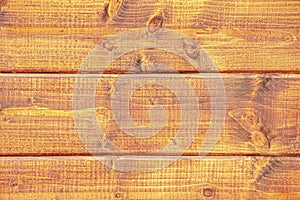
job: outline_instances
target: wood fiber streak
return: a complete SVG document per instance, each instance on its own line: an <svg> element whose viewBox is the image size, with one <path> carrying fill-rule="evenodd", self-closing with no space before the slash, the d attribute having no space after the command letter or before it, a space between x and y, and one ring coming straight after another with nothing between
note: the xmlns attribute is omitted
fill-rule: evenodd
<svg viewBox="0 0 300 200"><path fill-rule="evenodd" d="M166 28L181 32L196 40L209 54L221 72L243 72L256 71L265 72L269 71L276 72L295 72L300 69L299 60L299 39L300 5L299 1L251 0L244 1L240 0L231 1L219 0L162 0L123 0L99 1L91 0L87 1L77 0L43 0L9 1L3 0L0 4L1 9L0 22L0 72L53 72L76 73L90 51L105 39L115 34L134 28L143 28L148 27L150 31L158 27ZM151 53L145 54L141 52L145 59L150 61L173 60L172 56L162 54L152 58ZM196 72L188 64L176 66L176 61L183 58L176 58L171 65L181 72ZM117 65L111 73L119 73L132 64L133 60L128 57L122 65ZM158 72L154 69L146 69L150 72ZM129 73L137 73L134 69Z"/></svg>
<svg viewBox="0 0 300 200"><path fill-rule="evenodd" d="M260 155L284 155L295 156L300 154L299 110L300 90L300 75L285 75L267 74L263 75L245 74L222 74L226 95L226 112L224 128L217 143L212 150L211 155L247 155L251 154ZM72 110L72 100L74 88L74 75L56 75L47 74L43 75L27 74L6 75L2 74L0 80L2 87L0 91L1 100L0 121L0 149L1 155L84 155L88 154L77 133ZM210 122L211 112L211 100L209 91L202 77L194 74L186 75L165 74L164 79L171 82L174 86L172 90L156 85L154 80L153 85L147 85L135 91L130 99L130 116L137 125L149 126L150 119L149 110L155 104L163 105L167 118L162 130L154 124L153 128L157 130L157 134L149 139L138 139L130 136L120 129L115 120L114 114L111 108L111 95L118 90L114 87L123 75L82 75L78 77L87 77L88 81L97 78L99 82L96 91L96 110L99 125L106 134L105 138L99 138L99 142L92 144L94 149L101 155L108 139L120 148L128 150L135 154L143 155L160 148L171 142L175 143L185 139L176 137L181 121L181 106L176 95L171 91L180 88L178 80L186 79L195 92L199 105L200 118L198 131L190 147L186 152L187 155L198 155ZM123 78L129 82L133 80L138 81L151 77L158 78L162 75L131 75ZM122 95L131 90L131 86L126 86L124 90L120 91ZM207 80L214 81L216 74L209 74ZM177 153L178 149L170 150L169 155ZM131 131L138 130L137 127L131 127ZM188 102L189 96L183 104ZM87 84L85 89L90 88Z"/></svg>
<svg viewBox="0 0 300 200"><path fill-rule="evenodd" d="M150 173L123 173L107 168L107 157L101 157L98 161L91 157L74 157L11 157L1 158L0 167L0 199L64 199L207 199L207 198L218 199L298 199L300 194L300 188L296 186L300 184L300 163L299 158L283 157L226 157L228 156L219 157L209 156L202 159L195 157L183 157L175 161L169 166ZM161 162L165 157L161 157L153 159L150 157L144 162Z"/></svg>

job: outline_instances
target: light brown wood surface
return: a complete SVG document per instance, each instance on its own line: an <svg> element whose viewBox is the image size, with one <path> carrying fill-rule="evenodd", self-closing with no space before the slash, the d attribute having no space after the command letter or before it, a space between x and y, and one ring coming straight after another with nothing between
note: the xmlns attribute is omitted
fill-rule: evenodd
<svg viewBox="0 0 300 200"><path fill-rule="evenodd" d="M300 42L300 0L86 0L0 0L0 189L0 199L51 199L55 200L66 199L218 199L300 199L300 122L299 118L300 112ZM158 26L180 32L194 39L204 48L216 66L217 71L202 69L212 82L221 72L226 94L226 113L224 127L220 136L211 151L200 151L209 126L212 112L210 92L201 75L189 62L177 55L157 49L141 49L124 55L110 64L101 76L98 70L92 70L78 76L99 80L96 92L96 111L100 126L107 135L90 145L99 160L93 157L82 142L74 123L73 100L75 77L89 53L103 41L118 33L139 28L154 29ZM142 169L173 158L181 151L176 148L164 153L149 153L170 143L177 144L182 138L175 138L180 124L180 104L172 91L154 84L143 87L134 92L130 100L130 116L139 125L147 125L150 121L150 108L155 104L163 105L169 119L162 130L153 137L145 139L135 138L120 130L111 107L111 96L115 91L115 84L125 73L129 74L126 79L142 80L148 77L161 78L174 84L183 78L189 82L194 90L199 104L201 116L195 138L184 154L168 166L152 172L137 172L125 173L109 167L127 161L129 167ZM105 150L107 138L117 146L130 152L123 154ZM169 66L180 74L160 68L154 63L159 63ZM207 157L199 157L198 153L207 153ZM133 131L139 130L132 126ZM136 161L142 161L135 166Z"/></svg>

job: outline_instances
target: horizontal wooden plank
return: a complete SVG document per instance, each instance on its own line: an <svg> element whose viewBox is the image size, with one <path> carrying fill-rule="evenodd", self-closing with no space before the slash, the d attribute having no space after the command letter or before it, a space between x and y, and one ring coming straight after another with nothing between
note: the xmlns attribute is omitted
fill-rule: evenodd
<svg viewBox="0 0 300 200"><path fill-rule="evenodd" d="M121 0L117 1L101 0L89 0L85 1L79 0L27 0L23 1L17 0L2 0L0 5L2 9L1 26L22 27L67 27L92 28L104 26L125 27L131 28L145 26L156 16L159 17L155 19L162 19L165 26L175 28L196 28L203 27L211 30L216 28L227 27L274 27L278 28L295 27L299 27L299 1L295 0L266 0L262 1L258 0L235 0L229 2L225 0L187 0L183 2L180 0L166 0L150 2L146 0Z"/></svg>
<svg viewBox="0 0 300 200"><path fill-rule="evenodd" d="M202 159L195 157L183 157L175 161L169 166L150 173L123 173L110 169L106 165L107 157L102 157L97 160L91 157L0 157L0 199L36 199L205 199L209 198L218 199L298 199L300 195L300 162L298 157L211 157L209 156ZM138 167L145 166L150 163L157 163L166 159L162 157L160 158L138 158L144 162ZM126 160L129 161L134 158L130 157Z"/></svg>
<svg viewBox="0 0 300 200"><path fill-rule="evenodd" d="M128 151L133 154L146 155L171 143L175 146L166 153L168 155L178 154L181 149L176 147L189 138L193 126L198 122L199 126L189 148L185 151L186 155L196 155L200 153L211 153L211 155L286 155L295 156L300 154L299 110L300 94L300 76L296 74L283 75L269 74L222 74L226 96L226 102L222 102L219 96L223 94L220 87L214 86L209 91L207 83L217 83L218 74L169 74L154 75L81 75L77 77L85 78L89 81L98 80L95 109L99 123L95 123L105 132L106 137L99 136L99 141L86 142L95 154L118 154L115 150L111 150L106 146L108 140L120 148ZM83 144L78 134L74 121L72 102L79 102L73 99L75 85L74 80L75 75L61 74L0 74L0 81L1 86L0 93L1 98L0 125L0 155L85 155L89 153ZM119 125L116 121L116 113L112 110L111 95L116 93L126 96L128 91L134 90L130 84L121 89L116 85L121 79L125 82L151 80L153 84L148 84L134 91L129 102L130 117L137 124L127 129L136 133L140 131L139 126L152 127L156 135L149 138L140 138L127 134L127 130L121 130ZM224 127L219 139L216 135L206 134L211 123L212 109L211 94L217 94L214 98L216 105L227 105ZM192 122L182 121L183 112L182 108L191 102L192 95L186 95L175 92L189 88L181 85L183 78L190 85L196 96L199 106L200 119L192 123L193 119L188 119ZM167 117L165 123L161 125L159 120L151 124L150 110L155 103L163 106ZM206 137L213 139L206 142L214 147L210 150L201 148ZM94 122L88 122L87 126L80 127L88 132L93 130ZM160 79L174 87L168 89L156 83ZM187 128L183 130L188 136L178 135L180 125ZM87 81L82 90L85 91L91 89ZM116 99L117 103L123 103L127 101ZM222 123L221 119L217 118L216 123ZM216 145L214 139L218 139ZM178 100L184 98L183 102Z"/></svg>
<svg viewBox="0 0 300 200"><path fill-rule="evenodd" d="M1 28L0 35L0 71L5 72L58 72L75 73L79 71L83 62L91 51L102 42L113 35L128 30L121 28L97 28L93 29L67 28ZM253 28L239 29L222 29L218 30L214 33L205 33L205 29L174 29L196 40L203 47L214 62L218 71L223 72L259 71L260 72L281 71L288 72L300 70L299 34L298 29L288 29L284 30L274 29L263 29ZM108 73L142 73L161 72L161 69L148 65L154 63L165 63L178 72L197 72L196 68L179 56L162 50L140 50L125 55L110 65ZM148 64L146 69L145 67L136 68L137 65L142 65ZM94 70L89 72L94 74L98 70ZM201 71L210 71L207 69L201 69Z"/></svg>
<svg viewBox="0 0 300 200"><path fill-rule="evenodd" d="M53 0L4 0L2 6L2 13L0 17L0 72L60 72L73 73L77 72L90 51L106 38L118 33L134 28L155 27L163 27L184 33L198 41L206 50L216 64L218 70L223 72L260 71L280 71L295 72L300 69L299 57L299 1L251 0L244 1L188 0L183 3L179 0L169 0L150 2L145 0L139 1L133 0L109 1ZM194 72L195 69L176 55L140 51L136 54L128 56L121 61L116 63L111 72L117 73L128 70L132 73L151 72L158 72L156 68L139 69L131 68L138 60L141 64L169 60L169 64L177 70L183 72Z"/></svg>

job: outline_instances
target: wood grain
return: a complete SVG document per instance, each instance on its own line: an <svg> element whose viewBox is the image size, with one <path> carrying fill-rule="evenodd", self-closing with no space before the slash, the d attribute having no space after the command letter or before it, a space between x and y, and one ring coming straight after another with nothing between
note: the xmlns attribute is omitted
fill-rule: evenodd
<svg viewBox="0 0 300 200"><path fill-rule="evenodd" d="M224 72L296 72L300 69L299 60L299 23L300 19L299 10L299 1L259 1L255 0L217 1L213 0L205 1L188 0L184 2L177 0L167 0L150 2L145 0L97 1L66 0L60 1L54 0L36 0L16 1L10 0L2 8L2 14L0 18L0 72L53 72L76 73L90 51L106 38L118 33L134 28L155 27L167 28L184 33L198 41L201 46L205 48L216 64L219 71ZM159 53L154 60L151 55L140 52L143 62L152 61L171 60L175 57ZM126 59L125 65L117 65L111 73L118 73L137 60L131 57ZM174 62L172 66L181 72L195 72L195 70L186 64L181 66ZM147 69L151 72L158 72L153 69ZM174 61L182 59L177 57ZM137 73L133 69L132 73Z"/></svg>
<svg viewBox="0 0 300 200"><path fill-rule="evenodd" d="M72 28L8 28L2 27L0 34L0 70L3 72L60 72L75 73L79 71L81 65L88 55L93 49L107 38L115 34L127 30L120 28L96 28L90 29ZM299 34L296 29L281 30L275 29L249 29L220 30L215 33L197 33L197 31L203 31L203 29L180 29L179 31L195 39L204 48L215 63L219 72L243 72L247 71L262 72L294 72L299 70ZM119 73L127 70L134 61L142 57L142 63L153 62L163 62L163 60L169 60L170 66L180 72L197 72L189 63L184 62L182 57L165 53L161 54L156 51L146 51L140 50L134 55L128 55L123 58L123 66L116 62L114 69L111 73ZM159 72L159 71L149 68L148 72ZM137 73L136 70L131 69L129 73ZM185 64L181 65L176 64L176 61Z"/></svg>
<svg viewBox="0 0 300 200"><path fill-rule="evenodd" d="M295 156L300 154L299 120L300 78L297 74L286 75L266 74L262 75L246 74L222 74L225 88L227 112L224 129L217 144L212 150L211 155L291 155ZM72 112L72 101L75 75L39 74L1 74L0 81L2 86L0 90L1 100L1 131L0 138L1 155L87 155L88 151L84 147L77 133ZM157 134L154 138L146 139L139 139L129 136L119 128L115 121L114 114L111 108L111 95L117 82L123 75L80 75L88 80L100 78L96 92L96 111L100 126L110 139L120 148L130 150L134 154L141 154L158 149L171 142L177 143L175 137L181 123L180 104L176 96L169 89L153 85L143 87L133 93L130 102L131 117L139 125L147 125L150 121L149 111L153 104L163 105L168 116L167 121L161 131L157 130ZM194 90L199 102L200 114L199 128L195 138L186 155L198 155L210 122L211 112L211 100L208 88L200 75L192 74L167 74L163 78L172 82L176 91L176 82L184 78L188 81ZM128 75L125 79L129 80L133 79L137 81L148 77L161 78L161 75ZM101 155L106 143L99 138L99 143L92 143L93 147ZM207 77L212 81L216 78L216 74L211 74ZM174 148L168 155L178 152ZM131 90L129 85L125 90ZM131 129L138 131L137 127ZM86 85L86 89L90 86Z"/></svg>
<svg viewBox="0 0 300 200"><path fill-rule="evenodd" d="M84 0L0 0L0 74L0 100L0 199L181 199L300 199L300 109L300 42L300 0ZM142 49L123 55L108 66L101 76L98 69L86 72L80 70L82 64L91 51L106 39L118 33L137 28L146 28L150 34L160 27L178 31L194 39L205 49L215 64L223 79L226 95L226 112L224 128L216 144L213 140L209 142L214 148L210 151L201 149L211 122L212 108L210 93L222 94L217 87L210 90L195 67L181 57L161 49ZM121 130L117 124L112 110L111 95L118 91L115 84L125 73L129 74L125 80L141 81L150 77L163 79L173 84L175 90L181 88L178 82L184 78L194 90L199 104L201 116L194 140L182 156L168 166L153 172L123 173L109 167L125 162L124 166L142 169L173 159L180 151L176 147L164 153L151 153L169 143L178 145L187 137L175 137L182 123L190 127L192 123L181 122L181 106L188 105L192 96L184 96L183 105L170 89L154 83L143 86L134 92L130 99L130 116L137 125L146 126L151 122L150 109L157 104L162 105L168 118L162 129L155 123L153 127L158 133L151 138L136 138ZM92 157L79 137L74 121L73 100L75 77L87 77L86 89L90 89L88 83L98 78L95 109L101 127L106 135L91 145L99 160ZM130 153L123 154L107 149L107 140ZM212 83L218 76L214 71L202 69ZM169 66L180 74L158 67L157 62ZM120 93L124 96L132 87L128 86ZM129 129L135 133L141 130L134 126ZM205 158L198 157L198 153L209 153ZM216 104L224 103L217 98ZM94 131L87 126L85 131Z"/></svg>
<svg viewBox="0 0 300 200"><path fill-rule="evenodd" d="M91 157L74 157L7 157L1 158L0 167L0 199L7 199L95 199L211 199L297 199L300 195L300 188L296 186L300 185L300 163L299 158L285 157L238 157L233 156L229 157L225 156L219 157L210 156L200 160L196 157L183 157L172 163L169 167L161 169L151 173L121 173L110 169L105 166L108 157L102 157L97 160ZM166 158L162 157L153 159L151 158L140 158L145 160L145 165L150 162L160 162ZM128 160L133 159L129 157Z"/></svg>
<svg viewBox="0 0 300 200"><path fill-rule="evenodd" d="M195 29L202 27L212 30L225 27L253 27L262 28L269 27L282 28L299 27L299 1L295 0L266 0L262 1L256 0L250 0L244 1L240 0L228 1L223 0L219 1L213 0L188 0L184 2L180 0L156 0L152 1L142 0L99 0L101 1L89 0L85 1L79 0L64 0L60 1L56 0L29 0L23 1L13 0L9 0L1 6L5 13L6 21L2 22L2 26L29 27L68 27L73 28L77 27L86 28L93 28L101 26L109 26L134 28L147 25L147 22L155 16L159 15L163 17L164 26L181 29L190 28Z"/></svg>

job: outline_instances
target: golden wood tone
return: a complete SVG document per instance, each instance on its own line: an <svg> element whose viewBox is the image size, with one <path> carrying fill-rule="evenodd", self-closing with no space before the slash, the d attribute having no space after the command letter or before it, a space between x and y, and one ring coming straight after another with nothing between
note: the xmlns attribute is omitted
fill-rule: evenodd
<svg viewBox="0 0 300 200"><path fill-rule="evenodd" d="M20 29L2 27L0 35L1 35L0 47L1 51L0 70L6 72L63 72L74 73L78 71L80 66L90 51L106 38L115 33L119 33L125 29L117 28L93 28L89 29L75 28L18 28ZM180 31L196 39L206 50L212 58L221 72L268 71L277 71L294 72L300 69L299 53L299 37L297 29L292 29L290 33L280 29L271 30L267 29L231 30L220 30L216 33L202 33L196 33L194 29L182 29ZM185 72L196 72L185 65L184 65L178 67L178 71ZM166 56L156 55L161 60L166 59ZM124 68L124 66L119 66L118 71ZM127 65L131 64L129 60Z"/></svg>
<svg viewBox="0 0 300 200"><path fill-rule="evenodd" d="M300 112L298 108L300 97L300 75L268 75L222 74L227 96L227 115L224 130L218 143L213 149L212 154L237 155L243 154L274 155L300 155L299 119ZM80 140L73 121L72 102L75 75L49 75L45 74L33 75L1 75L2 88L0 92L2 108L0 112L1 120L0 141L1 155L14 155L27 154L34 155L53 154L57 155L64 154L71 155L88 154ZM130 150L134 153L142 154L146 152L160 148L170 142L177 142L171 138L176 136L180 122L180 105L175 96L167 88L148 86L136 91L131 99L131 115L134 121L141 125L146 125L150 122L149 109L155 103L163 105L169 118L161 132L151 139L138 139L130 137L120 130L114 120L114 116L111 109L110 97L114 90L114 86L121 75L98 75L99 81L96 96L96 110L101 127L110 139L121 148ZM202 143L210 122L211 114L210 110L211 106L209 92L201 76L194 74L187 75L165 74L165 80L172 81L175 86L177 81L184 77L194 88L199 102L201 119L199 129L192 145L186 153L188 155L198 155ZM99 143L94 145L94 149L99 149L101 155L101 147L105 148L105 143L99 136ZM132 75L126 79L142 79L150 76L146 74L139 77ZM212 73L209 78L213 80L216 76ZM176 153L177 149L173 149L169 155ZM162 75L154 75L158 77Z"/></svg>
<svg viewBox="0 0 300 200"><path fill-rule="evenodd" d="M80 199L213 199L300 199L300 77L299 73L300 67L300 0L84 0L0 0L0 128L0 199ZM100 160L93 158L77 134L72 107L75 78L88 54L98 45L115 34L137 28L146 28L151 34L161 27L180 32L194 39L204 48L216 65L217 71L203 69L211 81L217 78L219 71L223 79L226 95L226 117L223 131L211 151L200 151L209 126L212 112L210 92L201 75L190 63L177 55L157 49L140 49L122 56L116 60L100 75L98 70L86 72L78 77L98 78L95 110L101 127L105 133L105 137L99 137L97 142L91 145ZM115 165L124 162L132 168L146 169L157 164L171 159L180 152L176 147L164 153L149 153L171 143L176 145L186 137L176 138L181 122L181 105L172 91L163 86L154 84L145 85L134 92L130 99L130 115L135 124L147 126L151 122L150 109L155 104L161 104L166 112L167 120L164 127L151 138L137 138L127 134L116 124L110 97L116 92L115 84L127 72L127 79L141 80L150 76L174 83L181 79L186 79L194 90L200 107L199 128L192 143L182 156L166 167L152 172L120 173ZM129 150L128 155L106 150L108 140L121 149ZM156 63L169 66L180 74L160 68ZM209 153L206 157L199 158L198 153ZM139 130L135 127L130 127L134 132ZM188 104L189 95L183 104Z"/></svg>
<svg viewBox="0 0 300 200"><path fill-rule="evenodd" d="M1 159L0 166L0 176L3 177L0 186L1 197L8 199L24 199L28 198L39 199L175 199L256 199L296 199L300 194L300 188L296 186L300 185L300 162L298 157L248 157L230 156L214 157L209 156L204 159L199 159L196 157L183 157L166 168L150 173L121 173L108 169L105 165L91 157L51 157L7 157ZM137 159L145 159L145 163L160 162L168 157L148 157L140 158ZM103 163L110 158L102 157ZM136 159L133 156L126 159Z"/></svg>
<svg viewBox="0 0 300 200"><path fill-rule="evenodd" d="M8 1L2 8L2 13L0 17L0 70L7 72L62 72L75 73L90 51L106 38L130 28L153 27L161 27L168 28L182 32L197 40L207 51L217 65L219 70L227 72L238 71L277 71L294 72L300 69L299 53L299 24L300 20L299 11L300 4L298 0L291 1L258 0L236 1L196 0L111 0L110 2L102 0L98 1L91 0L87 1L77 0L30 0L25 1ZM184 65L178 67L178 71L189 72L194 71ZM160 60L169 58L164 55Z"/></svg>

